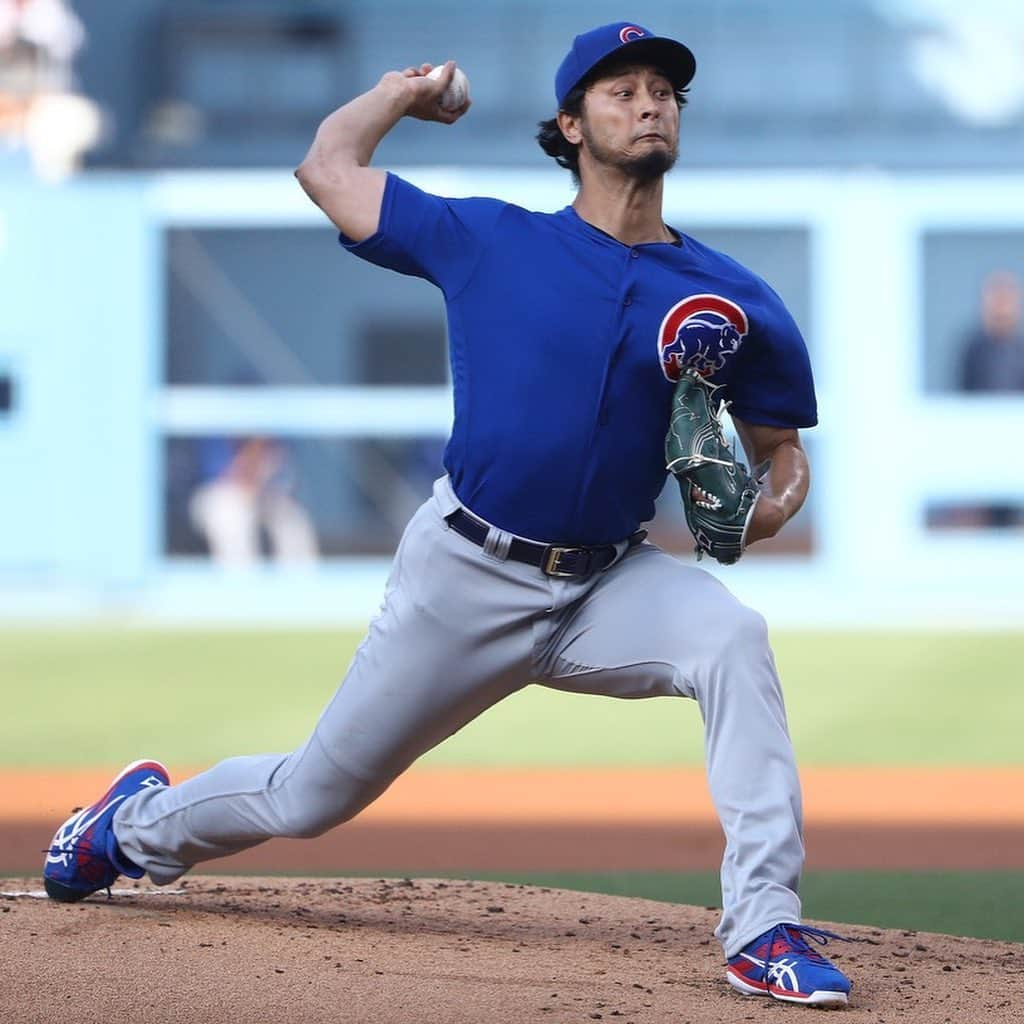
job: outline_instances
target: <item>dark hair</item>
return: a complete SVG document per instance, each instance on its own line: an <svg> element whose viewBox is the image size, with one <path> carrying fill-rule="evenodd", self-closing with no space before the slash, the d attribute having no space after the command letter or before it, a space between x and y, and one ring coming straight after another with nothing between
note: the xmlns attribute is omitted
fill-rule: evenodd
<svg viewBox="0 0 1024 1024"><path fill-rule="evenodd" d="M574 184L578 187L581 182L579 171L579 144L570 143L563 134L556 117L538 122L537 142L545 153L554 159L559 166L571 171ZM617 67L630 66L630 61L618 61L598 66L568 93L559 111L578 118L582 113L586 91L593 82L614 73ZM680 110L686 106L688 87L674 89L677 105Z"/></svg>
<svg viewBox="0 0 1024 1024"><path fill-rule="evenodd" d="M538 144L547 155L554 158L559 166L571 171L574 184L578 187L580 183L579 168L579 144L569 143L559 127L557 117L538 122L539 130L536 137ZM569 92L560 108L561 112L577 117L581 114L586 88L585 84L579 84Z"/></svg>

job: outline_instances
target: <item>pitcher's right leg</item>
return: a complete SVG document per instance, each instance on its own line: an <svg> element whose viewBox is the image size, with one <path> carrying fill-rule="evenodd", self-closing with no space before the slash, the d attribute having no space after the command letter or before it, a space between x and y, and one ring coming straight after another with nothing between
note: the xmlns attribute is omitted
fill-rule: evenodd
<svg viewBox="0 0 1024 1024"><path fill-rule="evenodd" d="M292 754L232 758L178 786L141 793L124 804L113 819L117 842L124 856L161 884L170 883L198 862L233 853L275 836L313 837L348 819L372 802L412 761L528 680L532 669L532 621L550 596L542 577L527 565L497 561L448 528L433 500L422 507L408 527L396 559L383 608L356 655L344 681L306 743Z"/></svg>

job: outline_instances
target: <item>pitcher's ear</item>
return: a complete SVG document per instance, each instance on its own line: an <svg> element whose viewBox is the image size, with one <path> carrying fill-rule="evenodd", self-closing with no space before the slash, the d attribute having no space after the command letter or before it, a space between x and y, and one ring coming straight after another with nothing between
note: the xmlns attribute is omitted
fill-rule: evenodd
<svg viewBox="0 0 1024 1024"><path fill-rule="evenodd" d="M569 114L564 111L558 111L557 118L558 125L564 136L568 142L574 145L580 144L582 140L582 132L580 127L580 123L583 118L579 115L573 115Z"/></svg>

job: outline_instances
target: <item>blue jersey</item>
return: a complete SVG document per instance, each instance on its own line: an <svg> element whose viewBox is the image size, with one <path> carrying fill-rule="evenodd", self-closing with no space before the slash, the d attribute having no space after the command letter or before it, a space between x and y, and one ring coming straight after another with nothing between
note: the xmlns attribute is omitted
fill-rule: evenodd
<svg viewBox="0 0 1024 1024"><path fill-rule="evenodd" d="M383 267L430 280L442 290L446 301L454 398L454 426L443 460L458 498L475 513L506 531L547 543L591 545L620 541L654 516L654 502L665 482L664 443L674 385L683 367L693 366L719 384L735 415L749 423L789 428L816 424L816 403L808 355L800 332L778 296L763 280L731 259L678 232L681 243L624 244L581 219L571 206L553 214L538 214L494 199L445 199L424 192L389 173L377 232L362 242L340 241L356 254Z"/></svg>

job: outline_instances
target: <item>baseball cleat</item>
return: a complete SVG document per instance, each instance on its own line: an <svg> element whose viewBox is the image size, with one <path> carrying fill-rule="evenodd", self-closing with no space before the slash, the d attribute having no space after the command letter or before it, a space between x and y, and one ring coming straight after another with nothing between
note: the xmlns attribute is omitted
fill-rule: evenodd
<svg viewBox="0 0 1024 1024"><path fill-rule="evenodd" d="M808 935L825 945L829 938L843 939L833 933L802 925L780 924L756 938L728 961L727 980L735 989L746 995L770 996L778 1000L823 1008L841 1008L847 1006L851 982L833 963L809 946L803 935Z"/></svg>
<svg viewBox="0 0 1024 1024"><path fill-rule="evenodd" d="M75 902L111 885L120 874L139 879L146 873L124 857L117 844L112 827L113 817L120 805L129 797L147 788L169 785L169 776L165 767L157 761L141 760L130 764L114 779L106 793L95 803L74 813L58 830L46 854L43 872L45 892L53 899L65 902Z"/></svg>

